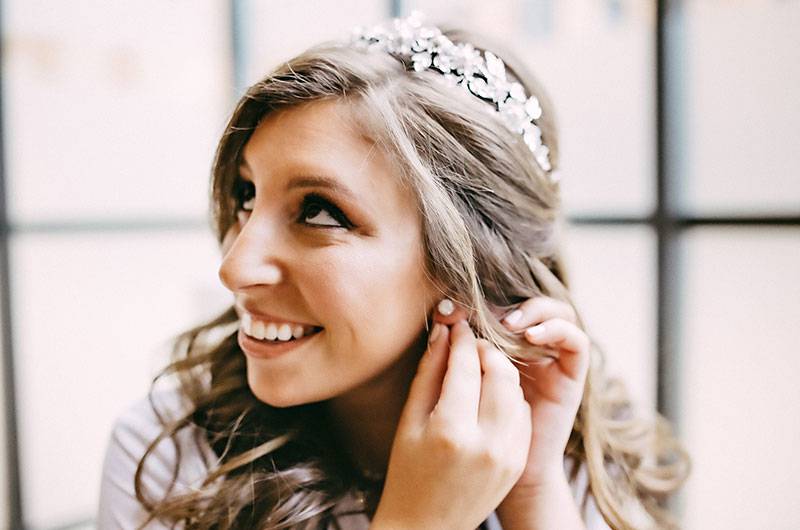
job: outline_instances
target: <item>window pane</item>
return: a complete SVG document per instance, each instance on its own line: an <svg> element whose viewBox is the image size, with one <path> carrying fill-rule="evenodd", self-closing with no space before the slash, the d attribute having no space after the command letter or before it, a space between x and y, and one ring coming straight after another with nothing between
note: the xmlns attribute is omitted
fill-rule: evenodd
<svg viewBox="0 0 800 530"><path fill-rule="evenodd" d="M261 78L280 63L303 51L310 46L325 40L336 40L349 38L353 26L374 24L388 18L388 3L369 0L318 0L298 2L291 0L273 0L269 2L247 2L244 13L246 20L244 19L247 54L246 79L248 84L252 84ZM308 13L315 13L312 18Z"/></svg>
<svg viewBox="0 0 800 530"><path fill-rule="evenodd" d="M672 49L674 66L669 73L676 104L668 113L679 121L673 137L677 176L680 180L681 195L678 199L684 211L698 215L721 214L772 214L783 212L797 215L800 205L800 157L797 150L800 145L800 38L800 2L760 0L747 2L717 2L701 1L676 3Z"/></svg>
<svg viewBox="0 0 800 530"><path fill-rule="evenodd" d="M143 215L167 217L201 217L205 215L210 162L230 98L229 39L226 3L209 0L146 0L134 2L36 2L17 0L3 3L4 52L3 57L4 124L9 182L10 214L15 223L95 218L128 218Z"/></svg>
<svg viewBox="0 0 800 530"><path fill-rule="evenodd" d="M800 385L796 384L800 366L797 343L797 324L800 319L800 283L796 280L800 264L800 228L702 228L689 231L681 247L685 274L682 292L682 333L679 364L678 415L682 437L694 460L692 475L683 493L685 528L723 528L733 530L760 528L788 530L797 528L800 516L797 494L800 489L800 460L796 459L800 440Z"/></svg>
<svg viewBox="0 0 800 530"><path fill-rule="evenodd" d="M145 395L151 378L166 363L169 337L214 314L231 301L217 279L219 255L214 239L205 233L186 231L180 232L109 234L19 235L12 240L16 369L19 404L21 464L26 523L34 528L53 527L94 516L99 492L99 478L105 446L114 418L133 401Z"/></svg>
<svg viewBox="0 0 800 530"><path fill-rule="evenodd" d="M622 377L635 401L646 409L654 409L656 400L656 252L654 235L648 226L611 227L589 227L585 226L569 226L564 250L573 296L593 339L600 344L606 355L608 375Z"/></svg>
<svg viewBox="0 0 800 530"><path fill-rule="evenodd" d="M654 111L655 107L654 60L655 2L557 2L553 0L507 0L489 3L475 0L458 2L458 17L454 16L453 4L428 0L408 0L407 11L420 8L434 24L443 21L479 31L512 50L523 59L544 86L554 104L560 134L562 181L565 208L569 214L648 215L654 207Z"/></svg>

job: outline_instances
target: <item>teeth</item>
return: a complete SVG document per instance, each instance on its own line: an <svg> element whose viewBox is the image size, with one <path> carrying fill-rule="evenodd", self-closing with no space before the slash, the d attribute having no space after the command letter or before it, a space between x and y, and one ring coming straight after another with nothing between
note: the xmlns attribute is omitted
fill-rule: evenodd
<svg viewBox="0 0 800 530"><path fill-rule="evenodd" d="M282 341L286 341L292 338L292 330L289 324L283 323L285 324L280 325L278 329L277 338Z"/></svg>
<svg viewBox="0 0 800 530"><path fill-rule="evenodd" d="M265 338L265 326L263 322L258 321L253 323L251 327L252 333L251 333L254 338L261 339Z"/></svg>
<svg viewBox="0 0 800 530"><path fill-rule="evenodd" d="M241 318L240 323L240 327L247 335L260 340L285 341L302 338L306 333L304 326L299 324L294 325L287 323L278 324L273 322L266 322L254 320L250 314L244 313ZM313 329L309 328L308 334L313 333Z"/></svg>

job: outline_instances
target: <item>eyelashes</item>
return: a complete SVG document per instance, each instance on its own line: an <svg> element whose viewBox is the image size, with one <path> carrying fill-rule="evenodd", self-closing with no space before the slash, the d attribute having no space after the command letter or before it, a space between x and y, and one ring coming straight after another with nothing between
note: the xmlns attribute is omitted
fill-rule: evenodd
<svg viewBox="0 0 800 530"><path fill-rule="evenodd" d="M339 208L320 194L311 192L305 195L302 201L298 220L310 226L331 228L340 227L349 229L354 226ZM336 225L325 223L309 223L306 219L318 217L323 211L328 213L328 217L339 223Z"/></svg>
<svg viewBox="0 0 800 530"><path fill-rule="evenodd" d="M311 192L304 196L298 209L296 221L306 226L325 229L336 228L343 228L350 229L355 226L335 203L319 193ZM241 220L241 213L248 214L252 211L255 194L255 187L252 182L241 179L235 183L234 194L237 215ZM316 219L323 222L309 222L309 219Z"/></svg>
<svg viewBox="0 0 800 530"><path fill-rule="evenodd" d="M234 185L233 195L235 200L236 208L237 212L242 210L249 211L253 206L246 204L255 198L255 187L253 183L239 178Z"/></svg>

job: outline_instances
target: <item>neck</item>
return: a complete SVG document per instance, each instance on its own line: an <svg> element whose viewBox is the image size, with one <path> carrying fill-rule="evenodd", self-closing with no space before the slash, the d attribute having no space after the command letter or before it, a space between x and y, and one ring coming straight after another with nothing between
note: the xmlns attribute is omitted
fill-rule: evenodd
<svg viewBox="0 0 800 530"><path fill-rule="evenodd" d="M400 417L408 395L408 391L424 347L424 336L421 348L419 341L399 359L388 368L372 379L346 393L331 399L327 403L327 412L333 429L352 462L365 475L385 475L392 445Z"/></svg>

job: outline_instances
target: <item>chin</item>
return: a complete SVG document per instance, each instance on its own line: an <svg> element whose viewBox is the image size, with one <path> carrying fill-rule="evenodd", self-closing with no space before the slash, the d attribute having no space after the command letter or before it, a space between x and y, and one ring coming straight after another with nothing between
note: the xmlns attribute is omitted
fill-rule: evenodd
<svg viewBox="0 0 800 530"><path fill-rule="evenodd" d="M311 400L305 399L303 395L296 392L285 392L275 391L281 389L268 388L263 384L255 384L248 380L248 385L251 391L259 401L276 408L286 408L306 404Z"/></svg>
<svg viewBox="0 0 800 530"><path fill-rule="evenodd" d="M298 385L277 385L273 382L260 380L256 377L252 377L248 370L248 385L251 391L258 400L270 406L277 408L286 408L303 405L326 399L325 396L304 392L304 388L298 388Z"/></svg>

